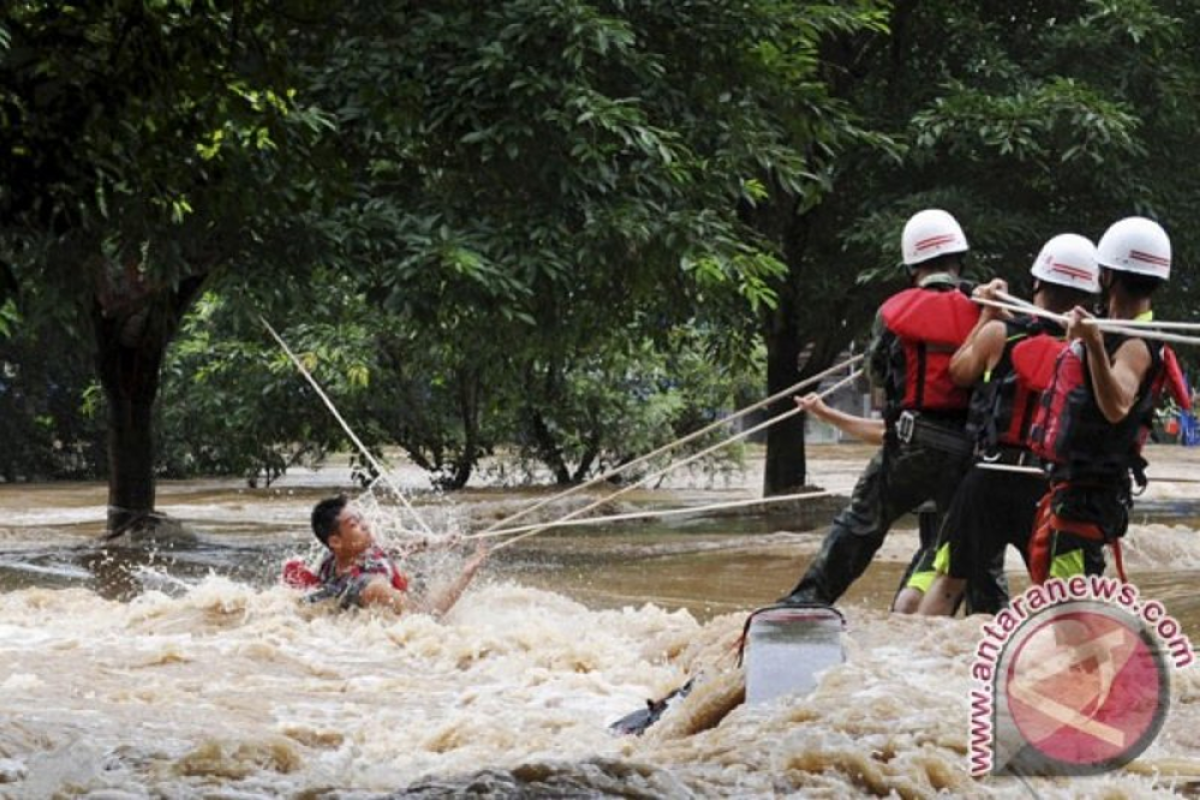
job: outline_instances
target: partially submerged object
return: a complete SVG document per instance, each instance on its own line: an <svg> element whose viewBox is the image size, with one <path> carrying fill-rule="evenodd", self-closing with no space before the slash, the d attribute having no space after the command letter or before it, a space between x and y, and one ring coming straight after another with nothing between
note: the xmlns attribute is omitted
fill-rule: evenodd
<svg viewBox="0 0 1200 800"><path fill-rule="evenodd" d="M658 721L670 706L686 697L690 692L694 683L694 678L658 700L646 700L646 707L625 716L608 726L614 733L640 735L653 724Z"/></svg>
<svg viewBox="0 0 1200 800"><path fill-rule="evenodd" d="M846 660L840 637L846 626L843 615L833 607L818 604L804 605L782 604L758 609L747 620L743 642L746 678L746 702L750 704L763 703L788 694L802 694L812 691L816 686L819 673Z"/></svg>
<svg viewBox="0 0 1200 800"><path fill-rule="evenodd" d="M763 703L785 695L808 693L816 687L818 674L829 667L842 663L845 659L841 638L846 624L843 615L833 607L816 604L781 604L755 610L748 617L743 630L739 663L744 663L744 692L722 691L721 696L729 698L716 720L703 727L712 727L742 699L749 704ZM609 728L615 733L641 735L673 707L681 704L692 692L697 679L692 680L658 700L647 700L647 706L612 723ZM706 682L696 696L703 695L710 684Z"/></svg>

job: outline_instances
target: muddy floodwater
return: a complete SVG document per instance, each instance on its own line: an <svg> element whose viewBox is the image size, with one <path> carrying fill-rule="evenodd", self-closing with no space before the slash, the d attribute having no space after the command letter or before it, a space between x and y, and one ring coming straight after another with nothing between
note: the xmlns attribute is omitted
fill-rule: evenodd
<svg viewBox="0 0 1200 800"><path fill-rule="evenodd" d="M497 553L445 620L377 612L338 612L279 584L280 565L289 557L318 558L306 520L314 501L348 485L344 469L290 475L270 489L250 490L232 480L161 484L158 507L174 521L156 540L100 545L106 490L96 484L0 485L0 798L341 798L477 796L582 797L852 797L859 796L1138 797L1200 794L1200 669L1172 670L1169 714L1157 739L1136 761L1120 771L1088 779L974 779L967 773L970 668L986 617L914 620L885 612L902 570L916 545L913 519L904 520L841 605L848 619L845 663L825 671L813 693L752 707L736 704L736 644L748 611L783 595L801 574L840 501L825 499L730 515L698 514L543 532ZM1136 506L1125 550L1127 572L1144 597L1159 599L1193 642L1200 638L1200 453L1179 447L1151 446L1151 487ZM423 519L438 533L477 531L554 492L486 487L438 497L410 470L396 477ZM757 496L760 479L753 460L747 473L716 480L684 475L657 489L632 492L600 508L606 514L743 500ZM871 451L844 445L810 449L810 482L846 495ZM699 688L643 737L616 737L607 725L693 677ZM419 588L449 579L468 551L427 551L407 564ZM549 503L536 519L553 519L602 496L608 488ZM1013 591L1025 588L1018 557L1009 555ZM377 515L402 515L385 497Z"/></svg>

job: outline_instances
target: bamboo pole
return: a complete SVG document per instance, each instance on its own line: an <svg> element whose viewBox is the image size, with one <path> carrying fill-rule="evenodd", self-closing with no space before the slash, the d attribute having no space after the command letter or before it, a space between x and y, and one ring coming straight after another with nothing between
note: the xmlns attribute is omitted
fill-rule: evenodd
<svg viewBox="0 0 1200 800"><path fill-rule="evenodd" d="M423 518L409 502L407 498L392 481L386 470L374 457L354 432L323 389L287 344L264 317L260 315L259 319L313 388L356 447L399 498L404 506L427 534L432 536L433 532Z"/></svg>
<svg viewBox="0 0 1200 800"><path fill-rule="evenodd" d="M798 382L789 387L687 435L633 460L609 470L585 483L574 486L535 503L501 519L476 535L491 533L551 503L559 501L612 478L633 467L644 463L670 450L692 441L721 426L740 418L753 411L778 401L835 373L852 366L864 358L860 354Z"/></svg>
<svg viewBox="0 0 1200 800"><path fill-rule="evenodd" d="M540 525L504 541L492 548L493 552L500 550L526 538L533 536L564 521L572 519L635 489L644 484L672 470L686 465L718 449L802 412L798 406L757 425L740 432L681 461L670 464L665 468L649 474L603 498L565 515L558 520ZM822 392L821 397L831 394L859 377L861 370L857 370ZM491 531L486 531L463 538L476 538Z"/></svg>

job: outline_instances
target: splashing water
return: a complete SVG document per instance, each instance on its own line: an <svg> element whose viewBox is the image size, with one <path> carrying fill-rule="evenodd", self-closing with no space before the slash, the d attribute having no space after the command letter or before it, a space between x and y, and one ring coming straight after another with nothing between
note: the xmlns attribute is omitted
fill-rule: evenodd
<svg viewBox="0 0 1200 800"><path fill-rule="evenodd" d="M1012 780L973 780L967 774L969 664L980 635L978 619L918 620L886 615L881 609L916 538L910 530L892 534L872 571L846 600L848 661L825 672L813 693L751 708L735 704L741 678L731 655L747 611L788 587L821 536L787 531L787 522L655 523L538 536L498 558L445 619L304 605L299 593L277 585L279 563L299 549L316 556L306 517L319 493L252 496L206 488L206 519L225 519L149 559L111 548L108 560L132 573L139 589L123 601L98 593L78 535L40 528L33 509L27 529L11 529L0 563L43 567L0 592L0 797L219 797L453 795L704 797L850 796L1029 796L1026 787ZM1039 797L1152 796L1194 790L1200 777L1200 675L1195 668L1173 675L1171 712L1159 739L1128 770L1083 781L1035 779L1029 786ZM1162 597L1195 639L1200 609L1188 607L1200 554L1195 528L1167 522L1139 522L1130 535L1130 570L1149 595ZM612 736L607 724L695 677L698 687L642 738ZM494 494L474 502L422 504L421 512L445 543L498 503ZM358 499L382 544L404 549L395 501L374 491ZM437 547L409 558L405 567L436 579L457 569L455 548Z"/></svg>

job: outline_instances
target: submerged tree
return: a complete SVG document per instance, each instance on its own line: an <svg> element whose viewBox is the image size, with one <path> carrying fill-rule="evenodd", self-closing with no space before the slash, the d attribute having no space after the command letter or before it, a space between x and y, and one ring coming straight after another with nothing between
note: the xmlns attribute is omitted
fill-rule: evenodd
<svg viewBox="0 0 1200 800"><path fill-rule="evenodd" d="M303 180L308 144L324 124L319 115L296 104L276 45L280 32L270 11L255 3L214 4L175 0L150 4L117 2L67 3L32 1L9 3L0 24L0 147L4 155L0 191L0 262L10 266L28 326L54 325L91 344L107 408L110 531L118 532L145 518L155 501L152 420L164 353L182 318L212 276L228 270L279 270L291 253L302 252L303 233L288 225L305 199Z"/></svg>

